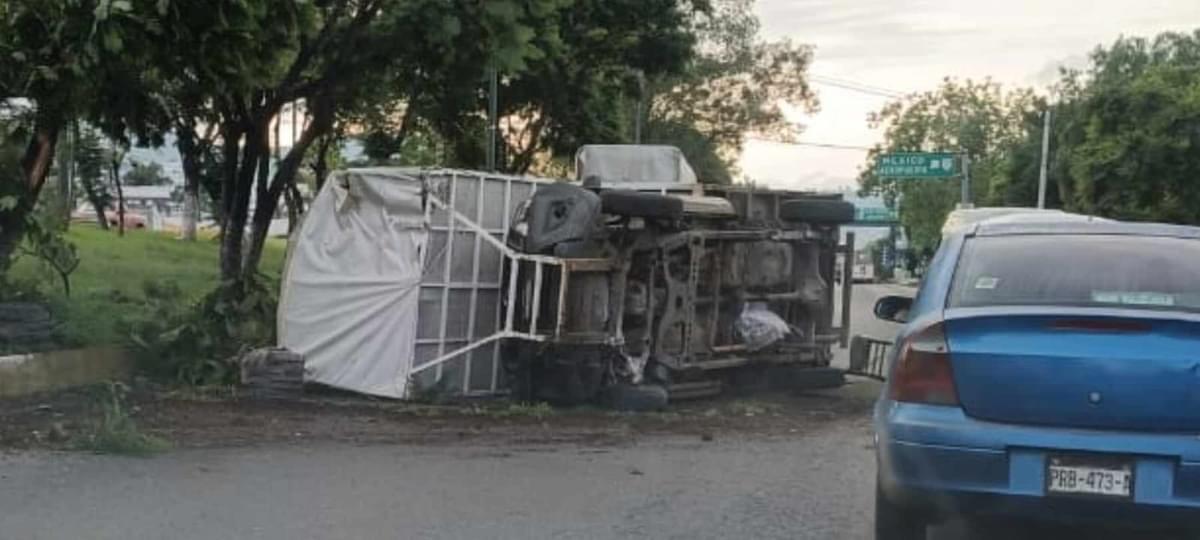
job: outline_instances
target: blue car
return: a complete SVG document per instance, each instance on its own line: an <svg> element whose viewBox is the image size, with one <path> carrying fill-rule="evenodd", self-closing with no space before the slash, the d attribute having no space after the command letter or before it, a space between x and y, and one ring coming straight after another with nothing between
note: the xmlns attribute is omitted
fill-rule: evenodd
<svg viewBox="0 0 1200 540"><path fill-rule="evenodd" d="M1112 222L991 223L984 221L944 239L915 298L885 296L875 304L876 317L905 324L892 349L886 385L873 413L877 452L876 539L924 539L927 526L951 517L1021 519L1200 529L1200 228Z"/></svg>

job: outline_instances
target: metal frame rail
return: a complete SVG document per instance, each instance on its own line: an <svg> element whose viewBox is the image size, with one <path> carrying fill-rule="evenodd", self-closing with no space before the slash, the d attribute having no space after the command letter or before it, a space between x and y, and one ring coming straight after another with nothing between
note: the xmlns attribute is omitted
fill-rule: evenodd
<svg viewBox="0 0 1200 540"><path fill-rule="evenodd" d="M445 345L445 319L449 303L443 298L442 306L443 322L441 326L440 353L436 358L414 366L410 373L415 374L434 367L439 367L447 361L485 345L507 338L518 338L533 341L545 341L550 335L537 333L538 321L540 317L541 289L546 266L564 267L564 260L555 257L517 252L479 225L431 193L428 197L431 205L448 213L450 217L449 238L453 239L454 225L459 225L474 233L477 239L487 242L501 253L509 270L507 284L508 299L514 298L521 275L521 261L534 263L533 278L533 299L528 307L529 331L515 329L515 302L508 302L503 311L501 330L482 338L470 341L465 345L447 351ZM566 286L560 288L558 310L561 314L564 307ZM561 333L561 317L558 317L553 335ZM469 320L474 321L474 315Z"/></svg>
<svg viewBox="0 0 1200 540"><path fill-rule="evenodd" d="M886 381L888 368L888 362L893 344L888 341L861 335L857 335L850 341L849 366L848 373Z"/></svg>

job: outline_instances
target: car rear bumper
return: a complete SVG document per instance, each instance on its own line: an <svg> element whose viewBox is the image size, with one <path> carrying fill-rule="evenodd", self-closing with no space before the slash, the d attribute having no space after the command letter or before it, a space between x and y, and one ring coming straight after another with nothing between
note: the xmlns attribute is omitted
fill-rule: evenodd
<svg viewBox="0 0 1200 540"><path fill-rule="evenodd" d="M1065 521L1094 521L1140 525L1200 527L1200 440L1194 435L1121 433L998 424L971 419L959 408L881 402L876 412L880 485L887 497L895 502L938 515L987 516L1014 516ZM1097 453L1127 456L1134 461L1134 485L1132 501L1046 495L1046 456L1057 453Z"/></svg>

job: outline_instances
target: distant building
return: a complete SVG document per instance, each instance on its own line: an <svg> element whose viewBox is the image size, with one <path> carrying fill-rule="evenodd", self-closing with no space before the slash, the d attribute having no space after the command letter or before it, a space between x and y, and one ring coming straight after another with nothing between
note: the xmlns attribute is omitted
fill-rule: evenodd
<svg viewBox="0 0 1200 540"><path fill-rule="evenodd" d="M164 214L170 215L173 209L172 194L174 187L170 185L162 185L160 186L124 186L122 190L125 203L127 209L148 211L152 208Z"/></svg>

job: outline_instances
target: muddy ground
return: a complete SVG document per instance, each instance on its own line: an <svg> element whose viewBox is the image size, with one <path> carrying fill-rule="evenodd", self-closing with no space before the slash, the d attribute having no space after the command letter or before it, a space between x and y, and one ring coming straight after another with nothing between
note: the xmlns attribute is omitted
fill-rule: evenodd
<svg viewBox="0 0 1200 540"><path fill-rule="evenodd" d="M326 393L310 393L291 401L258 401L239 397L229 389L205 391L161 388L143 384L130 389L123 400L124 408L143 432L166 438L176 448L230 447L304 440L349 442L361 444L386 443L443 444L465 442L504 445L532 445L566 443L596 445L628 443L641 436L657 434L694 436L702 440L733 436L772 437L793 435L848 416L866 419L878 386L869 381L852 381L842 388L816 391L743 393L677 403L658 413L621 413L594 408L559 409L494 400L438 405L416 404ZM0 449L69 449L75 447L103 413L99 403L108 394L103 388L88 388L0 401Z"/></svg>

